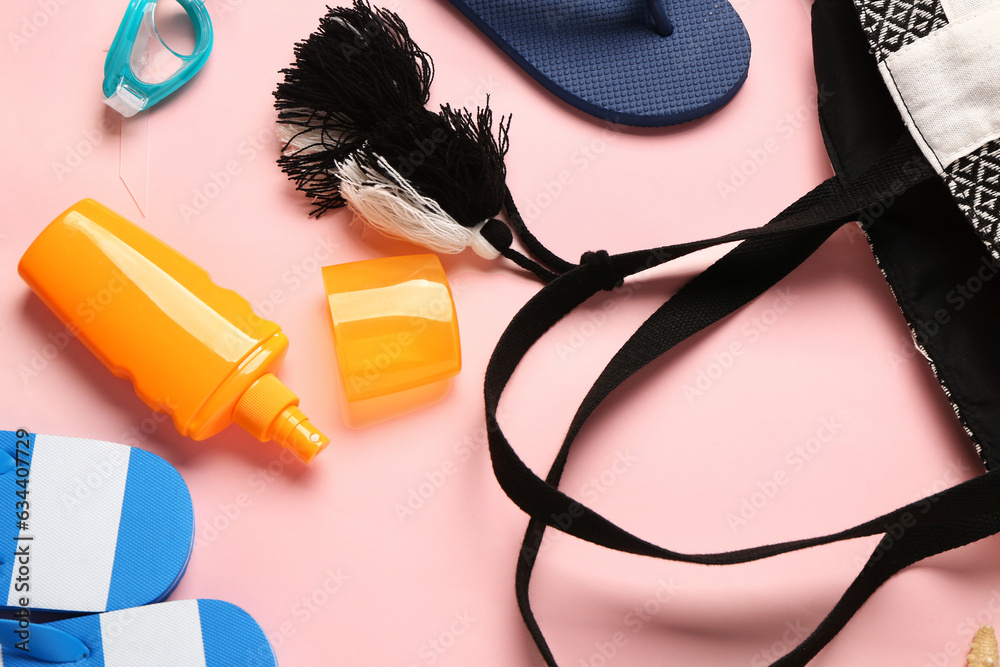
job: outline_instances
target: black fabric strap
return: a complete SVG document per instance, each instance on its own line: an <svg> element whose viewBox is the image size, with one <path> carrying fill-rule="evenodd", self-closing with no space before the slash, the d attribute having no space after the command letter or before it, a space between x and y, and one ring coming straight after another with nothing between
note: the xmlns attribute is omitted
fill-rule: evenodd
<svg viewBox="0 0 1000 667"><path fill-rule="evenodd" d="M505 209L515 234L528 252L540 262L554 271L561 273L572 269L575 265L557 256L539 242L526 226L516 206L511 193L508 187L505 196Z"/></svg>
<svg viewBox="0 0 1000 667"><path fill-rule="evenodd" d="M846 186L834 178L823 183L764 226L702 241L616 255L594 252L550 282L519 311L499 341L486 370L484 392L491 458L497 479L510 498L531 517L522 545L515 581L518 602L523 619L548 666L558 665L533 615L528 592L531 574L546 527L551 526L581 539L619 551L668 560L711 565L737 564L846 539L885 534L866 566L829 615L805 641L774 665L804 665L833 638L870 595L894 573L921 559L972 542L1000 531L1000 475L990 473L836 534L722 553L686 554L655 545L628 532L557 489L576 435L599 404L630 376L684 340L744 306L793 271L841 226L856 219L870 206L884 207L902 192L934 175L907 134L864 174ZM544 481L526 466L508 442L496 418L502 392L526 352L552 326L587 299L627 277L691 252L734 240L742 243L683 287L646 320L607 365L579 407L554 462ZM891 526L906 526L902 535L888 533Z"/></svg>

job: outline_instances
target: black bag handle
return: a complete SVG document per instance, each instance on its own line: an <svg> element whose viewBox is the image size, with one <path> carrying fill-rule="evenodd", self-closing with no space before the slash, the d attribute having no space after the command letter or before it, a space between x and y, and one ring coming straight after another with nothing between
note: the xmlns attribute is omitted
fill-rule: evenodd
<svg viewBox="0 0 1000 667"><path fill-rule="evenodd" d="M517 313L497 344L486 371L484 392L490 451L495 475L507 495L531 517L522 544L515 582L521 616L548 666L559 667L532 612L529 596L530 577L545 530L549 525L576 537L614 550L667 560L714 565L743 563L814 546L865 536L885 534L862 571L831 612L809 637L773 665L783 667L805 665L831 640L878 587L898 571L922 559L973 542L1000 531L1000 472L993 471L854 527L829 535L721 553L687 554L660 547L630 533L557 489L574 439L597 406L624 380L681 342L742 307L787 276L840 227L855 220L870 207L886 206L905 190L935 175L907 133L867 172L846 186L835 177L823 182L764 226L708 240L610 256L604 251L585 254L581 262L550 281ZM649 317L609 362L580 405L544 481L524 464L503 434L496 417L501 394L526 352L548 329L591 296L621 284L624 278L694 251L739 239L742 243L688 283ZM888 533L895 524L895 536Z"/></svg>

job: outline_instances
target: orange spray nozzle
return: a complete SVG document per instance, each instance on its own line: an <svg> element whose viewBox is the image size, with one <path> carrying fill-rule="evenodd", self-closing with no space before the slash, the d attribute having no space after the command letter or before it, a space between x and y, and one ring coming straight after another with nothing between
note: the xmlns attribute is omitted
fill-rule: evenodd
<svg viewBox="0 0 1000 667"><path fill-rule="evenodd" d="M244 393L234 406L233 421L263 442L272 440L289 449L302 460L308 463L330 443L329 439L313 426L297 406L299 399L273 373L267 373L255 381Z"/></svg>

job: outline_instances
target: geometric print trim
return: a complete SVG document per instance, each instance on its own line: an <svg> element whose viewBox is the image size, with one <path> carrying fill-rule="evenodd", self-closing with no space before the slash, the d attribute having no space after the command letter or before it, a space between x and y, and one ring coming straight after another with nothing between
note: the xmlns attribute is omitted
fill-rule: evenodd
<svg viewBox="0 0 1000 667"><path fill-rule="evenodd" d="M993 140L972 153L958 159L945 169L945 175L955 200L962 211L992 249L1000 246L1000 164L1000 140Z"/></svg>
<svg viewBox="0 0 1000 667"><path fill-rule="evenodd" d="M854 0L861 19L862 26L868 38L877 61L882 62L887 56L948 23L943 7L939 0Z"/></svg>

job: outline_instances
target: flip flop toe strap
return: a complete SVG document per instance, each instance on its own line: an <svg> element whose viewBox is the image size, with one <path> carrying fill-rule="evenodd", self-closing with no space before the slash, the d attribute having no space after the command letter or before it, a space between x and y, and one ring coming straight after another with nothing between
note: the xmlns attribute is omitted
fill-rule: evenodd
<svg viewBox="0 0 1000 667"><path fill-rule="evenodd" d="M646 0L647 8L653 19L656 30L660 35L665 37L670 36L673 32L674 28L672 23L667 16L665 0Z"/></svg>
<svg viewBox="0 0 1000 667"><path fill-rule="evenodd" d="M58 664L75 662L90 656L90 650L80 639L62 630L43 624L32 624L27 620L0 620L0 645L9 652L23 655L41 663Z"/></svg>

